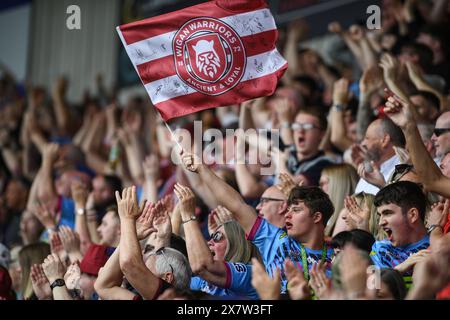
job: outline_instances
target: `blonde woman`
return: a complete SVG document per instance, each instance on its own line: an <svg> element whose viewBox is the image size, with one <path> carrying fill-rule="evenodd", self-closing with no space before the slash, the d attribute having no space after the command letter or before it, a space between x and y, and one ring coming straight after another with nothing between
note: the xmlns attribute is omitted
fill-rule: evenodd
<svg viewBox="0 0 450 320"><path fill-rule="evenodd" d="M376 240L383 240L386 236L383 230L378 227L379 219L376 206L374 204L374 195L362 192L346 198L344 204L345 204L345 208L339 218L343 220L347 226L346 230L361 229L370 232L374 236Z"/></svg>
<svg viewBox="0 0 450 320"><path fill-rule="evenodd" d="M258 294L251 284L252 267L251 258L261 259L258 249L245 237L245 232L236 220L227 220L222 225L223 219L216 220L215 226L210 222L212 235L208 242L204 239L194 213L195 205L195 197L192 190L179 184L175 184L175 193L180 201L183 224L189 261L193 272L196 276L192 277L190 286L192 290L205 292L212 295L238 297L244 297L250 299L259 299ZM228 215L232 215L225 207L219 207L215 210L219 216L224 211L228 211Z"/></svg>
<svg viewBox="0 0 450 320"><path fill-rule="evenodd" d="M32 284L31 275L31 267L35 264L41 264L44 260L50 253L50 246L45 243L35 243L33 244L27 245L22 248L19 253L19 258L20 268L22 272L22 277L21 290L24 300L37 299L33 291Z"/></svg>
<svg viewBox="0 0 450 320"><path fill-rule="evenodd" d="M344 198L353 194L359 178L355 169L350 164L339 164L330 166L323 169L319 183L322 190L328 194L335 208L334 213L328 222L325 231L325 235L330 237L340 232L344 228L345 230L345 224L342 220L340 224L338 218L340 213L344 207Z"/></svg>

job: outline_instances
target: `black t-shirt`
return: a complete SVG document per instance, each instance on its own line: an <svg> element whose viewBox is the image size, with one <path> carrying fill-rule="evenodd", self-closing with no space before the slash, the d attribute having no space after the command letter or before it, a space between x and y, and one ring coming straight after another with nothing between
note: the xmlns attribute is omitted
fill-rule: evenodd
<svg viewBox="0 0 450 320"><path fill-rule="evenodd" d="M308 180L308 184L312 186L318 186L322 170L326 167L334 164L333 159L325 155L323 151L319 151L315 156L299 161L297 157L295 146L291 146L290 153L288 161L288 168L291 173L295 175L301 175L305 176Z"/></svg>

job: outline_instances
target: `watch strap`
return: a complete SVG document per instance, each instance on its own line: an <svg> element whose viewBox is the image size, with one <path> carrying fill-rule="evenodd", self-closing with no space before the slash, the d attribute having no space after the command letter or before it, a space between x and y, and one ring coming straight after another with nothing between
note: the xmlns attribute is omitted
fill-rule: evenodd
<svg viewBox="0 0 450 320"><path fill-rule="evenodd" d="M65 282L64 279L56 279L50 286L51 290L52 290L56 287L60 287L65 286Z"/></svg>
<svg viewBox="0 0 450 320"><path fill-rule="evenodd" d="M187 223L191 221L197 220L197 217L194 215L193 214L190 218L184 221L182 221L182 225L183 224Z"/></svg>
<svg viewBox="0 0 450 320"><path fill-rule="evenodd" d="M427 231L428 233L429 235L434 229L439 228L443 229L443 228L442 226L438 224L433 224L435 225L431 225L428 229Z"/></svg>

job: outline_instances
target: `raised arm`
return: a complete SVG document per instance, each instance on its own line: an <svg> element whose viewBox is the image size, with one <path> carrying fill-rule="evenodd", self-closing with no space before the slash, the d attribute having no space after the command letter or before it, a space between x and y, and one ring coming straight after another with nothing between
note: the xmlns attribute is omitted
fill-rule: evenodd
<svg viewBox="0 0 450 320"><path fill-rule="evenodd" d="M373 119L373 112L370 106L370 98L373 93L380 89L383 83L382 75L380 67L376 66L373 66L368 69L364 71L362 76L359 82L359 86L360 92L359 103L357 115L357 131L358 141L363 140L367 129Z"/></svg>
<svg viewBox="0 0 450 320"><path fill-rule="evenodd" d="M191 217L194 216L195 208L195 195L190 189L179 184L175 185L175 193L180 201L180 210L183 222L184 220L184 230L189 261L192 271L205 280L219 287L223 287L226 285L227 277L227 269L223 262L218 261L214 261L212 254L203 236L198 223L199 222Z"/></svg>
<svg viewBox="0 0 450 320"><path fill-rule="evenodd" d="M286 72L287 78L289 80L302 71L299 63L298 62L298 48L299 42L303 37L305 33L305 23L301 21L297 21L292 23L288 26L287 33L287 39L285 47L284 54L289 65L289 67Z"/></svg>
<svg viewBox="0 0 450 320"><path fill-rule="evenodd" d="M75 230L79 235L81 244L82 252L85 252L92 242L87 223L86 204L88 195L88 191L81 181L74 181L71 186L71 191L72 197L75 203Z"/></svg>
<svg viewBox="0 0 450 320"><path fill-rule="evenodd" d="M444 176L427 151L425 146L422 141L415 120L413 107L407 102L395 96L388 98L388 102L386 104L385 112L403 131L405 135L407 147L415 169L419 177L425 188L429 191L437 193L447 198L450 197L450 178Z"/></svg>
<svg viewBox="0 0 450 320"><path fill-rule="evenodd" d="M60 279L64 279L64 274L65 276L66 269L63 263L57 255L53 253L48 256L44 261L42 265L43 270L50 284L53 284L56 280ZM67 288L65 284L63 286L59 286L55 287L52 291L54 301L55 300L73 300L69 293Z"/></svg>
<svg viewBox="0 0 450 320"><path fill-rule="evenodd" d="M410 103L408 95L404 91L399 80L399 76L398 72L399 66L398 60L395 57L388 53L385 53L381 58L379 66L383 69L383 74L385 82L390 90L399 97L406 102Z"/></svg>
<svg viewBox="0 0 450 320"><path fill-rule="evenodd" d="M136 188L134 187L123 189L122 198L117 190L116 196L121 224L121 238L119 246L120 252L119 261L121 269L127 279L130 283L141 295L145 299L150 300L154 298L159 288L161 280L148 269L144 262L136 230L136 220L140 213L137 201Z"/></svg>
<svg viewBox="0 0 450 320"><path fill-rule="evenodd" d="M236 178L239 189L243 197L252 198L252 199L259 198L268 186L264 182L260 181L250 172L246 164L245 157L245 136L242 134L237 137L236 168Z"/></svg>
<svg viewBox="0 0 450 320"><path fill-rule="evenodd" d="M99 270L98 277L95 282L94 285L95 290L102 300L132 300L135 295L130 291L126 289L121 287L123 280L123 275L119 262L120 249L119 246L109 258L104 266Z"/></svg>
<svg viewBox="0 0 450 320"><path fill-rule="evenodd" d="M427 83L423 77L423 74L420 69L418 65L415 64L410 61L406 61L406 65L410 79L418 90L429 92L433 94L438 98L440 102L440 107L439 105L440 112L444 112L448 110L449 106L447 105L445 96L443 95L437 90Z"/></svg>
<svg viewBox="0 0 450 320"><path fill-rule="evenodd" d="M145 158L145 160L143 163L143 168L145 179L143 186L143 195L141 201L148 200L149 202L156 203L158 200L158 193L157 182L159 178L159 160L156 154L151 154Z"/></svg>
<svg viewBox="0 0 450 320"><path fill-rule="evenodd" d="M347 105L349 98L348 86L349 84L348 80L343 78L334 83L333 98L333 106L330 111L331 137L331 143L336 146L339 150L344 151L350 147L353 143L347 136L344 120L344 109Z"/></svg>
<svg viewBox="0 0 450 320"><path fill-rule="evenodd" d="M51 143L46 145L43 154L43 158L41 166L41 174L39 184L38 188L37 186L38 199L43 202L47 202L56 199L57 195L52 175L53 166L58 157L59 145Z"/></svg>
<svg viewBox="0 0 450 320"><path fill-rule="evenodd" d="M206 165L202 164L198 158L195 155L186 153L181 155L183 166L189 171L198 173L205 184L212 190L214 190L215 196L219 203L231 211L235 213L236 220L239 222L247 234L249 234L256 220L257 216L254 208L246 204L240 194L225 182L214 174Z"/></svg>
<svg viewBox="0 0 450 320"><path fill-rule="evenodd" d="M359 33L356 33L357 29L348 30L352 32L347 32L343 30L341 25L337 22L331 22L328 27L329 31L336 34L340 36L356 59L361 69L365 69L365 64L361 47L357 40Z"/></svg>
<svg viewBox="0 0 450 320"><path fill-rule="evenodd" d="M62 132L67 133L70 121L70 115L66 104L64 100L65 93L67 85L66 78L60 77L56 82L52 91L53 107L56 117L58 127Z"/></svg>

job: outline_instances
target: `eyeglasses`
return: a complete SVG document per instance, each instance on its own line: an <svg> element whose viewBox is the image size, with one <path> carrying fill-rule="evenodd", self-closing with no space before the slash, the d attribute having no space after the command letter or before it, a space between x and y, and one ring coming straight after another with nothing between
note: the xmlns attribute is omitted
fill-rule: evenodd
<svg viewBox="0 0 450 320"><path fill-rule="evenodd" d="M214 243L219 243L224 237L223 233L219 231L217 231L212 234L211 233L211 238L209 239L213 240Z"/></svg>
<svg viewBox="0 0 450 320"><path fill-rule="evenodd" d="M436 136L438 137L443 134L447 132L450 132L450 128L435 128L433 131Z"/></svg>
<svg viewBox="0 0 450 320"><path fill-rule="evenodd" d="M268 202L272 201L276 201L281 202L285 200L281 199L280 199L268 197L261 197L260 199L260 203L258 204L263 205Z"/></svg>
<svg viewBox="0 0 450 320"><path fill-rule="evenodd" d="M157 256L161 256L165 259L166 263L170 266L172 275L174 272L173 266L170 264L168 259L164 252L165 248L166 247L162 247L157 250L156 251L149 254L149 257L153 255Z"/></svg>
<svg viewBox="0 0 450 320"><path fill-rule="evenodd" d="M294 123L291 125L291 129L295 131L301 130L305 130L306 131L314 129L314 128L319 129L321 128L311 123Z"/></svg>

